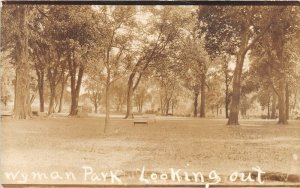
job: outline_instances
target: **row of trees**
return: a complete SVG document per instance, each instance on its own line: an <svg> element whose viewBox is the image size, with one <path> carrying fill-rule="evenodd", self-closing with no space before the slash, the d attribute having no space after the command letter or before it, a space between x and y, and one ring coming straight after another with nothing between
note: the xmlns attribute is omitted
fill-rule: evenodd
<svg viewBox="0 0 300 188"><path fill-rule="evenodd" d="M295 46L299 46L299 15L299 7L289 6L236 6L231 8L219 6L203 7L198 10L201 31L206 33L205 37L206 41L206 48L209 53L214 56L220 56L220 54L231 55L235 57L235 68L233 76L233 86L232 99L228 124L233 125L238 124L238 118L243 77L243 69L245 60L248 56L254 63L251 68L256 68L256 72L260 72L262 74L255 74L265 80L265 87L271 87L278 98L279 116L279 124L286 124L288 117L288 111L290 93L289 92L289 84L294 83L298 80L299 70L296 66L299 60Z"/></svg>
<svg viewBox="0 0 300 188"><path fill-rule="evenodd" d="M59 101L59 111L61 111L66 88L70 90L71 101L70 106L70 116L77 115L80 92L87 92L97 110L101 98L105 99L106 116L105 127L109 124L112 92L119 85L126 85L125 90L120 87L118 105L122 106L126 97L126 118L131 116L133 104L133 96L138 107L141 111L148 89L140 86L150 81L159 89L160 107L162 113L167 114L177 105L182 91L187 91L192 95L195 116L205 117L207 105L218 109L224 102L229 125L237 125L239 112L243 109L247 110L246 102L251 103L246 95L257 93L253 98L259 100L262 106L275 109L278 102L279 116L279 123L287 124L291 95L296 102L296 85L299 80L299 39L299 7L289 6L203 6L197 7L151 6L54 6L4 5L2 13L2 42L1 51L10 54L8 57L15 68L16 75L15 84L15 101L14 116L21 119L31 117L31 101L30 93L33 82L36 83L40 104L40 112L44 111L44 101L45 81L49 87L50 94L48 111L49 115L54 112L55 101ZM198 101L200 95L200 109Z"/></svg>

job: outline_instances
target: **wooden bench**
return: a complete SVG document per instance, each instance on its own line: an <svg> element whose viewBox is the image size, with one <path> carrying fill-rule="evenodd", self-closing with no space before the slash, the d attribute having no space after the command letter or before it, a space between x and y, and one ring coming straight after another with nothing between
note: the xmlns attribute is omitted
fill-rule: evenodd
<svg viewBox="0 0 300 188"><path fill-rule="evenodd" d="M1 119L7 117L11 117L9 118L13 117L13 112L9 111L1 111Z"/></svg>
<svg viewBox="0 0 300 188"><path fill-rule="evenodd" d="M134 117L134 122L133 120L134 126L137 124L141 124L148 125L148 117Z"/></svg>
<svg viewBox="0 0 300 188"><path fill-rule="evenodd" d="M37 116L39 116L39 112L37 111L32 111L32 115Z"/></svg>

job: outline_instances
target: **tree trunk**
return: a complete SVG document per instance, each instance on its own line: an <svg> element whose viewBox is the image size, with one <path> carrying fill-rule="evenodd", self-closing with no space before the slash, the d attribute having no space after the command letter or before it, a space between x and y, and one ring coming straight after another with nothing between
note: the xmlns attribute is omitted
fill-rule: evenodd
<svg viewBox="0 0 300 188"><path fill-rule="evenodd" d="M201 118L205 117L205 99L206 101L205 92L205 86L206 80L205 75L204 73L201 77L201 97L200 112L200 117L203 117Z"/></svg>
<svg viewBox="0 0 300 188"><path fill-rule="evenodd" d="M296 89L294 93L294 98L293 105L291 111L294 115L295 114L295 110L297 103L298 105L297 101L298 103L297 98L298 89Z"/></svg>
<svg viewBox="0 0 300 188"><path fill-rule="evenodd" d="M268 101L267 110L267 119L270 119L270 100Z"/></svg>
<svg viewBox="0 0 300 188"><path fill-rule="evenodd" d="M27 12L28 10L26 6L20 5L17 9L16 14L17 12L16 18L18 22L18 26L17 31L18 33L16 43L16 61L17 65L16 72L15 94L14 109L14 118L19 119L25 119L31 117L30 96L30 68L28 58L28 42L27 19Z"/></svg>
<svg viewBox="0 0 300 188"><path fill-rule="evenodd" d="M132 113L132 103L133 87L133 80L134 74L131 74L128 81L127 96L126 95L127 99L127 109L126 113L125 118L129 118L132 116L130 116Z"/></svg>
<svg viewBox="0 0 300 188"><path fill-rule="evenodd" d="M172 111L173 116L174 114L174 101L172 101L172 107L171 105Z"/></svg>
<svg viewBox="0 0 300 188"><path fill-rule="evenodd" d="M238 116L239 116L240 100L241 81L242 70L244 61L245 54L246 53L242 51L237 56L236 66L234 71L233 84L233 91L232 96L230 109L230 113L227 125L239 125Z"/></svg>
<svg viewBox="0 0 300 188"><path fill-rule="evenodd" d="M78 107L77 103L78 105L78 100L76 96L75 87L75 76L73 75L71 75L71 105L70 114L68 115L72 116L76 116L78 112Z"/></svg>
<svg viewBox="0 0 300 188"><path fill-rule="evenodd" d="M68 74L65 79L64 73L63 72L63 75L61 85L61 90L59 102L59 108L58 112L62 112L62 108L64 95L65 85L68 79Z"/></svg>
<svg viewBox="0 0 300 188"><path fill-rule="evenodd" d="M141 114L142 110L142 102L140 100L139 107L139 111Z"/></svg>
<svg viewBox="0 0 300 188"><path fill-rule="evenodd" d="M198 113L198 100L199 92L195 92L194 95L194 117L197 117Z"/></svg>
<svg viewBox="0 0 300 188"><path fill-rule="evenodd" d="M166 111L165 109L166 114L164 115L168 115L169 114L169 110L170 100L167 99L166 102Z"/></svg>
<svg viewBox="0 0 300 188"><path fill-rule="evenodd" d="M136 82L134 85L134 78L137 73L138 72L134 71L130 74L128 81L127 96L126 95L127 99L127 107L126 112L125 119L127 118L131 118L132 112L132 99L134 92L136 89L141 79L142 75L143 74L139 73L139 77L138 77Z"/></svg>
<svg viewBox="0 0 300 188"><path fill-rule="evenodd" d="M72 116L76 116L78 113L78 105L79 97L79 93L76 92L76 89L75 92L70 92L72 93L71 98L71 107L70 114L68 115Z"/></svg>
<svg viewBox="0 0 300 188"><path fill-rule="evenodd" d="M104 128L104 132L105 134L109 125L110 115L110 86L108 81L106 84L106 99L105 104L106 110L105 123Z"/></svg>
<svg viewBox="0 0 300 188"><path fill-rule="evenodd" d="M41 71L40 77L39 75L38 78L38 88L39 94L40 108L40 112L44 112L44 71Z"/></svg>
<svg viewBox="0 0 300 188"><path fill-rule="evenodd" d="M54 105L56 97L56 90L57 84L59 80L60 77L58 73L58 69L60 62L60 55L58 54L57 64L56 65L52 67L48 67L47 70L47 75L49 83L50 91L50 100L48 110L48 115L52 115L50 114L54 113Z"/></svg>
<svg viewBox="0 0 300 188"><path fill-rule="evenodd" d="M229 96L229 86L226 82L225 100L225 112L226 118L229 118L229 111L228 113L229 109L229 101L230 103Z"/></svg>
<svg viewBox="0 0 300 188"><path fill-rule="evenodd" d="M98 113L98 104L97 104L97 101L94 103L94 113L96 113L97 114ZM97 99L96 99L97 100Z"/></svg>
<svg viewBox="0 0 300 188"><path fill-rule="evenodd" d="M54 102L56 93L55 88L56 87L52 85L51 87L50 85L50 100L48 110L48 115L51 115L54 111Z"/></svg>
<svg viewBox="0 0 300 188"><path fill-rule="evenodd" d="M287 124L287 115L288 117L287 104L288 94L286 91L288 90L286 74L283 72L278 75L280 79L278 85L279 85L278 90L278 99L279 117L278 124ZM280 64L280 68L281 70L285 70L286 67L284 59L284 44L285 44L283 36L283 28L281 27L276 31L278 32L274 33L273 40L276 52L276 54Z"/></svg>
<svg viewBox="0 0 300 188"><path fill-rule="evenodd" d="M160 96L160 107L161 115L165 114L164 113L163 102L162 96Z"/></svg>
<svg viewBox="0 0 300 188"><path fill-rule="evenodd" d="M285 97L285 80L283 78L279 81L278 98L279 115L279 119L278 124L287 124L286 112Z"/></svg>
<svg viewBox="0 0 300 188"><path fill-rule="evenodd" d="M273 91L272 98L272 106L271 115L271 119L276 119L276 108L277 96L275 91Z"/></svg>
<svg viewBox="0 0 300 188"><path fill-rule="evenodd" d="M76 116L78 113L78 104L80 91L82 80L84 70L83 65L79 65L79 69L77 79L77 83L76 81L77 63L76 65L75 59L74 48L73 51L73 56L71 60L70 58L69 65L69 69L71 84L71 103L70 116Z"/></svg>
<svg viewBox="0 0 300 188"><path fill-rule="evenodd" d="M286 84L285 90L285 94L286 100L285 98L286 110L286 118L288 121L289 117L289 111L290 113L289 108L290 110L289 105L289 88L287 82Z"/></svg>

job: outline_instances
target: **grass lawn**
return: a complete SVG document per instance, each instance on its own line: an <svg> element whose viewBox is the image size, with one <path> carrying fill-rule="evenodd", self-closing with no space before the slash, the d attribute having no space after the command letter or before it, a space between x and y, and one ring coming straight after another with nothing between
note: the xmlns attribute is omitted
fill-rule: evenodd
<svg viewBox="0 0 300 188"><path fill-rule="evenodd" d="M7 179L4 172L15 172L30 173L34 171L49 173L56 171L60 173L70 171L83 176L83 166L92 167L94 172L107 172L111 170L120 170L132 172L145 167L146 172L164 172L171 168L184 170L186 172L195 172L199 171L206 175L212 170L216 170L220 175L229 175L234 171L251 171L252 167L259 166L264 172L279 172L291 174L300 174L300 121L290 121L288 125L283 126L277 125L275 121L263 120L241 120L241 125L234 127L226 126L226 119L164 118L158 118L156 122L150 121L149 126L138 125L134 127L132 121L113 117L107 134L102 133L105 118L99 117L76 118L58 117L56 118L39 118L28 120L21 120L3 119L1 126L1 183L17 183ZM37 183L54 182L49 180L40 181L36 179L27 181L27 183ZM70 180L63 180L58 180L60 183L68 183ZM77 178L76 182L81 183L83 178Z"/></svg>

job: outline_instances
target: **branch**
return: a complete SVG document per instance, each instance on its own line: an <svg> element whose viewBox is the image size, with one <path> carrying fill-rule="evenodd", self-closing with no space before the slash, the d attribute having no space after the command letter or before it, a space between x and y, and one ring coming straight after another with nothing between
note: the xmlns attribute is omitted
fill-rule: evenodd
<svg viewBox="0 0 300 188"><path fill-rule="evenodd" d="M38 8L37 7L37 11L44 16L48 18L49 18L49 16Z"/></svg>
<svg viewBox="0 0 300 188"><path fill-rule="evenodd" d="M268 30L271 26L272 24L272 22L271 22L267 25L268 26L264 28L263 31L260 32L252 41L245 49L244 51L245 53L259 40Z"/></svg>
<svg viewBox="0 0 300 188"><path fill-rule="evenodd" d="M143 74L139 73L139 76L133 88L133 91L135 91L141 79L142 75Z"/></svg>
<svg viewBox="0 0 300 188"><path fill-rule="evenodd" d="M273 22L272 18L271 19L271 20L266 27L262 30L260 34L258 34L246 48L245 51L246 52L262 37L268 30L271 26ZM280 9L280 11L277 11L276 14L278 15L279 12L282 13L285 8L286 7L284 7ZM270 16L272 17L274 16Z"/></svg>

